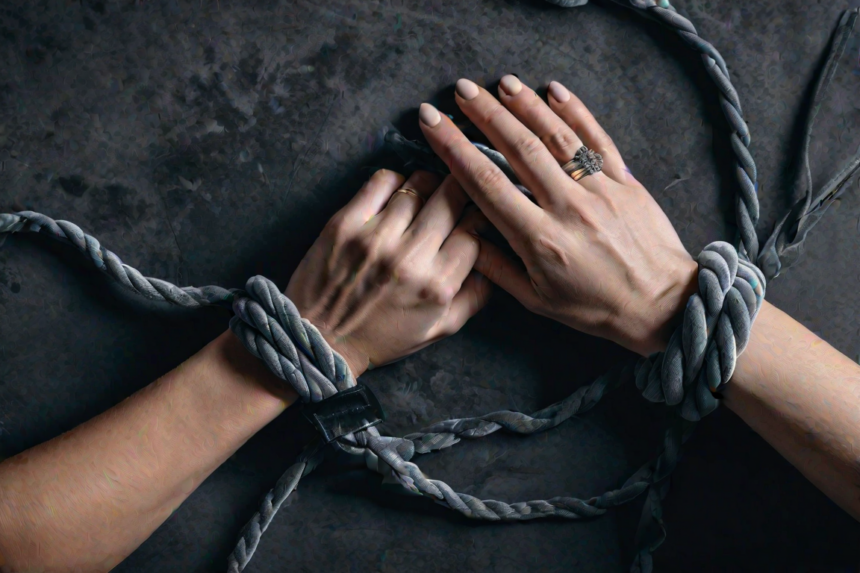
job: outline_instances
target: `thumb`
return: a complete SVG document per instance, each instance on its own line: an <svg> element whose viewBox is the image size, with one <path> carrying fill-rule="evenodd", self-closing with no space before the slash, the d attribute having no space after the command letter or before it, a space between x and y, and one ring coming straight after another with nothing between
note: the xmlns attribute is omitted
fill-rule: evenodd
<svg viewBox="0 0 860 573"><path fill-rule="evenodd" d="M531 282L527 271L522 263L514 260L493 243L486 239L476 235L480 244L480 251L474 266L474 270L479 272L492 282L513 296L528 309L532 310L538 307L539 300Z"/></svg>
<svg viewBox="0 0 860 573"><path fill-rule="evenodd" d="M492 285L485 277L476 272L472 271L463 283L460 289L454 298L448 311L442 320L437 325L430 337L436 339L449 336L459 331L465 323L481 309L489 300L492 290Z"/></svg>
<svg viewBox="0 0 860 573"><path fill-rule="evenodd" d="M513 259L495 244L480 234L492 230L492 225L485 215L479 210L474 210L465 215L459 226L477 239L480 245L480 250L473 269L513 296L528 309L536 309L539 301L526 269L522 263Z"/></svg>

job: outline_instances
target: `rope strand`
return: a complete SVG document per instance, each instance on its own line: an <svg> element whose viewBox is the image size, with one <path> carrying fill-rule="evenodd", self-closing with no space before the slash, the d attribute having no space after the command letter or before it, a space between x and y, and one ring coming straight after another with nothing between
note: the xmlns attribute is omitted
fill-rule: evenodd
<svg viewBox="0 0 860 573"><path fill-rule="evenodd" d="M749 148L751 137L725 62L713 46L699 36L694 26L665 0L615 0L674 30L690 48L700 52L707 71L719 92L721 107L732 130L730 141L736 159L738 246L716 241L699 253L699 291L688 300L682 323L671 337L667 350L606 374L562 400L530 415L503 410L480 416L439 422L402 438L381 435L374 426L336 439L331 444L347 453L364 456L367 467L397 481L407 490L427 497L470 518L497 521L520 521L546 517L581 519L600 516L608 510L645 496L631 571L649 573L654 565L651 554L665 539L661 503L668 491L668 480L697 421L719 405L713 394L732 377L737 358L749 341L751 327L764 299L766 279L778 275L781 255L799 247L810 228L843 189L848 179L860 168L860 151L821 191L813 203L808 163L808 144L815 111L810 116L803 153L806 162L807 192L802 209L795 209L779 223L761 255L755 228L759 218L757 170ZM645 399L675 408L678 414L664 435L662 451L627 479L621 487L590 498L565 497L510 503L458 493L442 481L428 478L412 460L413 456L452 447L463 439L477 439L501 430L525 435L551 429L575 415L589 411L611 389L632 378ZM244 290L214 286L182 287L141 274L72 223L29 211L0 215L0 245L7 234L18 232L43 232L78 249L101 271L140 296L189 308L217 306L233 310L230 327L245 347L307 402L319 402L357 385L346 363L274 283L259 275L248 280ZM228 562L228 572L239 573L249 564L267 527L301 480L323 460L324 444L319 439L307 446L295 463L283 474L242 531ZM815 103L828 87L858 16L857 8L843 15L816 91ZM407 140L392 129L385 139L410 164L445 173L447 169L428 147ZM479 149L528 195L502 154L476 143ZM562 7L582 6L588 0L547 0ZM765 273L750 261L765 260ZM797 234L791 238L788 232L798 220Z"/></svg>

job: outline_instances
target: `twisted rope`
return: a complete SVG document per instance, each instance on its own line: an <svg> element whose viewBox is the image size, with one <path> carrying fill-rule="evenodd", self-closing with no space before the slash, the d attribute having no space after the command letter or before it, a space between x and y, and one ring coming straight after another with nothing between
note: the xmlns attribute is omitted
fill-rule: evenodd
<svg viewBox="0 0 860 573"><path fill-rule="evenodd" d="M0 237L19 231L39 232L43 230L55 239L75 247L82 253L100 270L133 292L150 300L165 302L187 308L193 308L212 305L229 307L237 289L225 289L219 286L187 287L180 288L168 282L155 278L143 276L139 271L123 263L119 257L111 251L104 248L96 238L83 232L78 226L71 222L60 220L56 221L42 214L29 211L15 213L0 213Z"/></svg>
<svg viewBox="0 0 860 573"><path fill-rule="evenodd" d="M755 163L749 149L751 139L737 92L732 83L726 63L714 46L700 37L694 25L686 18L678 13L668 1L642 0L612 0L620 5L633 9L645 17L659 22L672 30L692 49L700 53L706 70L716 86L721 107L731 130L730 138L732 149L736 159L735 176L738 182L738 193L736 198L735 209L739 235L738 251L742 258L755 261L759 251L759 243L755 228L759 218L757 171ZM444 174L450 173L446 165L439 160L428 146L407 140L394 130L389 130L385 139L401 157L407 160L407 165L413 165ZM518 181L514 172L503 155L478 142L472 142L511 179L520 190L531 195ZM545 0L564 8L583 6L589 0Z"/></svg>
<svg viewBox="0 0 860 573"><path fill-rule="evenodd" d="M647 491L637 538L637 553L630 571L650 572L653 566L651 553L665 538L660 505L668 490L668 480L694 424L719 404L712 394L730 379L738 356L748 344L751 327L765 295L765 275L750 261L757 259L758 243L755 228L759 216L755 165L749 151L749 133L725 63L714 47L700 38L692 24L665 1L631 0L628 5L671 27L694 49L701 52L707 71L719 89L722 108L732 129L731 140L737 163L739 191L736 203L740 244L737 250L726 242L709 244L699 255L699 292L689 299L681 326L674 333L665 352L640 360L634 369L636 385L646 399L679 407L679 418L666 430L662 452L630 477L620 488L589 499L562 497L509 504L458 493L442 481L430 479L411 460L414 455L451 447L462 439L477 439L502 429L526 435L552 428L574 415L590 410L608 390L630 377L630 368L612 371L558 403L530 415L503 410L478 417L443 421L403 438L383 436L373 427L341 437L332 443L348 453L364 455L368 467L399 482L409 491L429 497L469 518L497 521L527 520L551 516L573 519L601 516L608 509L632 501ZM6 233L46 231L53 237L76 247L100 269L121 284L144 297L186 307L215 306L230 307L235 314L229 325L245 347L308 402L319 402L357 384L343 358L332 349L314 326L302 318L293 303L269 280L259 276L248 279L245 290L216 287L180 287L141 274L72 223L27 211L0 215L0 245ZM230 572L242 571L252 557L272 519L302 478L322 461L323 446L318 442L310 444L272 489L242 532L227 564ZM411 162L444 171L444 165L426 148L390 131L386 139ZM475 144L526 194L503 155L483 145ZM856 157L837 177L821 204L831 199L860 163ZM857 10L843 17L838 33L854 26ZM580 6L588 0L547 0L564 7ZM822 81L825 88L833 74L829 62ZM845 50L841 39L834 48Z"/></svg>
<svg viewBox="0 0 860 573"><path fill-rule="evenodd" d="M363 455L369 468L394 479L408 491L425 496L470 518L494 521L521 521L547 517L578 519L601 516L606 510L632 501L658 481L665 479L678 460L683 434L675 429L667 432L663 451L656 459L639 470L618 489L585 499L566 496L512 503L482 499L455 491L443 481L428 478L411 459L416 455L444 449L466 439L481 438L503 429L512 433L531 434L553 428L574 415L588 411L598 403L607 390L632 377L630 367L608 373L563 400L530 415L504 410L472 418L445 420L402 438L383 436L373 427L338 438L332 444L348 453ZM233 303L230 327L245 347L308 402L319 402L357 384L344 359L325 340L313 324L302 318L294 304L270 280L260 276L250 277L243 290L212 287L180 287L144 276L75 225L33 212L0 214L0 233L47 231L54 238L74 245L101 270L134 292L183 306ZM684 320L672 340L684 340L683 345L639 362L636 368L637 384L648 399L678 404L695 379L714 388L729 380L736 356L746 346L752 321L764 297L763 279L753 266L738 259L736 251L727 243L713 243L699 255L700 293L689 300ZM228 571L243 571L273 518L303 476L311 472L322 460L322 444L316 443L308 447L271 490L244 529L228 561ZM702 416L713 406L709 403L695 414ZM688 392L687 396L696 396L698 406L700 392ZM199 293L219 293L214 299Z"/></svg>

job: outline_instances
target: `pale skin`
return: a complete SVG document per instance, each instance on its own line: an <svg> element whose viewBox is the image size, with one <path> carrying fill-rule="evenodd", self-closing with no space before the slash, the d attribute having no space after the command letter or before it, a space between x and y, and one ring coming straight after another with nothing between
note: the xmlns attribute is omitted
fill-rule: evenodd
<svg viewBox="0 0 860 573"><path fill-rule="evenodd" d="M550 84L548 104L513 76L504 76L497 98L468 80L457 82L457 104L508 160L538 201L533 205L470 143L450 120L425 103L419 111L425 138L453 172L444 179L418 171L407 180L393 171L379 171L329 223L291 279L286 292L348 362L355 375L407 355L456 331L487 302L491 282L508 291L529 309L575 328L610 340L643 355L663 348L687 298L696 288L696 266L658 205L626 168L618 150L583 104L559 83ZM138 547L197 486L254 434L297 399L227 332L168 374L101 415L56 438L0 463L0 572L108 571ZM723 394L724 402L809 479L854 518L860 520L860 367L766 301L753 327L751 340ZM605 157L604 171L575 182L558 167L583 143ZM523 262L512 259L479 235L490 223L500 230ZM427 202L396 189L409 186ZM481 211L466 208L468 197Z"/></svg>

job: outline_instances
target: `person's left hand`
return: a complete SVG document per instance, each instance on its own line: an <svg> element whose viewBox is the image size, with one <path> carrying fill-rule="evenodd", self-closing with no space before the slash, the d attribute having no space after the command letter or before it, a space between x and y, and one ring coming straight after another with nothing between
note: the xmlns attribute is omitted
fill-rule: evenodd
<svg viewBox="0 0 860 573"><path fill-rule="evenodd" d="M454 123L426 102L419 109L420 126L429 143L481 210L506 239L520 260L512 258L484 239L475 269L518 299L526 308L589 334L604 337L644 356L664 349L685 304L697 287L697 264L687 252L668 218L648 191L627 170L618 149L582 102L556 81L549 85L549 104L512 74L501 78L498 99L469 80L461 78L456 84L457 103L463 112L509 162L516 175L535 198L535 204L519 191L501 170L470 143ZM604 161L602 170L575 181L562 167L583 145L601 154Z"/></svg>

